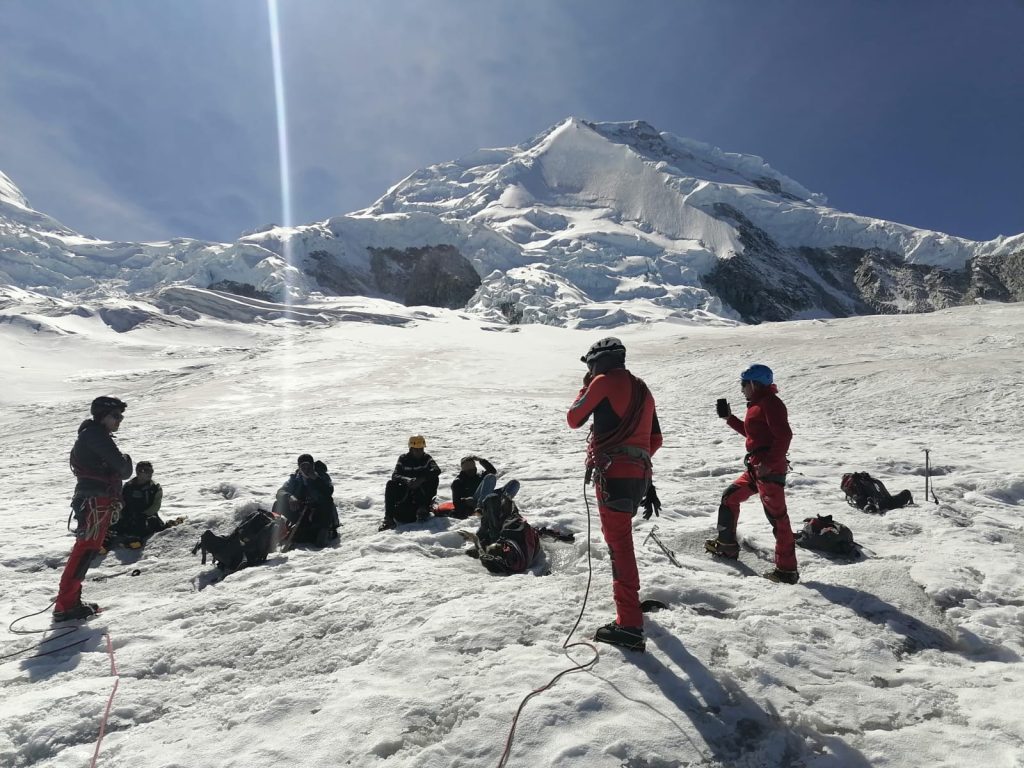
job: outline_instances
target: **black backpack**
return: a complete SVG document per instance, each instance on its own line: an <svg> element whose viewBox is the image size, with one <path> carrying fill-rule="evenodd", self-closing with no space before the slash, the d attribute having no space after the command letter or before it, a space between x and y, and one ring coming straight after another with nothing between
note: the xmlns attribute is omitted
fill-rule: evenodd
<svg viewBox="0 0 1024 768"><path fill-rule="evenodd" d="M913 503L913 499L909 490L904 490L894 496L889 493L882 482L865 472L855 472L842 475L841 488L845 493L847 503L866 512L875 513L883 513L889 510L900 508Z"/></svg>
<svg viewBox="0 0 1024 768"><path fill-rule="evenodd" d="M804 528L795 535L796 544L806 548L846 556L855 556L859 554L858 547L854 541L852 531L846 526L832 519L832 515L820 516L804 519Z"/></svg>
<svg viewBox="0 0 1024 768"><path fill-rule="evenodd" d="M204 532L192 551L193 555L202 550L202 564L206 564L208 553L216 566L224 573L230 573L242 567L261 564L266 561L270 553L276 549L284 526L284 520L279 516L262 509L258 509L249 515L227 536L218 535L209 530Z"/></svg>

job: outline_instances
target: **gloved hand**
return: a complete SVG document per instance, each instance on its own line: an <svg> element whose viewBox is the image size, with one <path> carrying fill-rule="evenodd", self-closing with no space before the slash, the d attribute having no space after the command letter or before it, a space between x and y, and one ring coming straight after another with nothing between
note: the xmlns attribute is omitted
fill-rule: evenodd
<svg viewBox="0 0 1024 768"><path fill-rule="evenodd" d="M583 386L589 386L589 385L594 377L593 373L588 369L583 378Z"/></svg>
<svg viewBox="0 0 1024 768"><path fill-rule="evenodd" d="M653 515L660 517L660 510L662 506L653 483L651 483L642 502L644 509L643 518L648 521Z"/></svg>
<svg viewBox="0 0 1024 768"><path fill-rule="evenodd" d="M717 399L716 407L718 418L727 419L732 415L728 400L724 398Z"/></svg>

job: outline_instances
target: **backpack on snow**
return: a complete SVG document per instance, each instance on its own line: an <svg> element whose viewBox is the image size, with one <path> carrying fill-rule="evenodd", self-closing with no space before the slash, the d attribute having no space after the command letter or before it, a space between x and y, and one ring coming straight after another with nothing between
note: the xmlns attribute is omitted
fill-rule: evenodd
<svg viewBox="0 0 1024 768"><path fill-rule="evenodd" d="M913 503L913 498L909 490L904 490L894 496L888 492L884 484L879 480L864 472L854 472L843 475L840 486L846 496L847 503L866 512L875 513L883 513L889 510L900 508Z"/></svg>
<svg viewBox="0 0 1024 768"><path fill-rule="evenodd" d="M284 519L263 509L258 509L249 515L227 536L218 535L209 530L204 532L192 551L193 555L202 550L202 564L206 564L208 554L219 569L225 573L230 573L244 566L263 564L270 554L277 546L283 529Z"/></svg>
<svg viewBox="0 0 1024 768"><path fill-rule="evenodd" d="M815 518L808 518L804 520L804 527L795 535L795 540L798 545L810 549L846 556L856 556L859 552L851 530L843 524L833 520L832 515L824 516L819 515Z"/></svg>
<svg viewBox="0 0 1024 768"><path fill-rule="evenodd" d="M519 481L513 479L502 488L495 488L496 480L495 475L487 474L476 494L484 496L478 504L481 516L481 525L476 537L479 561L491 573L503 575L523 573L536 561L541 549L538 532L521 516L518 508L513 500L520 487Z"/></svg>

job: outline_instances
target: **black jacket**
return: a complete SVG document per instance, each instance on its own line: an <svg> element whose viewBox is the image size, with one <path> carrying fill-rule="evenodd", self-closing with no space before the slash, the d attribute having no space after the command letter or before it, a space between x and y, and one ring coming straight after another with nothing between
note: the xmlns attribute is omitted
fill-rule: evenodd
<svg viewBox="0 0 1024 768"><path fill-rule="evenodd" d="M122 481L131 477L133 472L133 463L129 455L120 452L110 432L101 424L91 419L87 419L79 426L77 439L70 453L70 464L77 481L74 497L106 496L120 498Z"/></svg>
<svg viewBox="0 0 1024 768"><path fill-rule="evenodd" d="M406 453L400 456L392 475L392 480L406 481L423 478L428 484L433 479L435 490L437 480L441 474L441 470L429 454L424 452L420 457L415 457L410 453Z"/></svg>
<svg viewBox="0 0 1024 768"><path fill-rule="evenodd" d="M136 514L148 517L157 517L162 503L162 488L158 483L151 481L144 486L137 483L137 477L125 484L122 490L122 497L124 506L122 510L122 516L128 516Z"/></svg>
<svg viewBox="0 0 1024 768"><path fill-rule="evenodd" d="M471 502L464 502L463 499L473 496L484 477L489 474L497 474L495 467L489 461L482 459L477 459L483 468L483 473L475 472L471 474L460 472L451 485L453 501L457 517L465 517L473 513L475 504Z"/></svg>

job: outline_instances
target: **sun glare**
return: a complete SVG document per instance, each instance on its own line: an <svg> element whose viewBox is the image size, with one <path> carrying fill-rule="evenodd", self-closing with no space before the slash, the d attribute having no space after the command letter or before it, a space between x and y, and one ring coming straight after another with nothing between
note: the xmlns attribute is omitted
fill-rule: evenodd
<svg viewBox="0 0 1024 768"><path fill-rule="evenodd" d="M287 229L293 227L292 198L290 179L290 164L287 122L287 108L285 94L280 30L277 0L267 0L273 67L277 130L282 213L282 226ZM287 305L291 305L291 273L293 265L291 237L287 234L282 238L283 256L287 265L285 272L284 300Z"/></svg>

